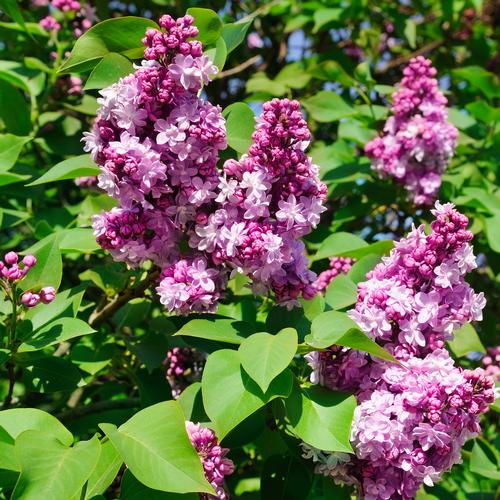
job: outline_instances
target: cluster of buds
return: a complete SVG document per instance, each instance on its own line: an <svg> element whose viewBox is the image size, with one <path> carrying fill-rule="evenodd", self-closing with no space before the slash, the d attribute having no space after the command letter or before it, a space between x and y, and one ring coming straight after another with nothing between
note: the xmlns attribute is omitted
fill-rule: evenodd
<svg viewBox="0 0 500 500"><path fill-rule="evenodd" d="M27 275L31 268L35 266L37 262L36 258L32 255L26 255L20 262L17 252L10 251L4 257L4 261L0 260L0 281L5 289L9 290ZM52 287L43 287L39 292L29 291L24 292L20 298L20 303L26 307L31 308L41 302L48 305L55 297L55 289Z"/></svg>

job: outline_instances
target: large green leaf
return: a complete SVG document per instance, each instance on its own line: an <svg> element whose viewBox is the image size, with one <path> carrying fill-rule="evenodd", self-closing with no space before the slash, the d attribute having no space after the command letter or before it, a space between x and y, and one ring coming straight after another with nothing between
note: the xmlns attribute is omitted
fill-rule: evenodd
<svg viewBox="0 0 500 500"><path fill-rule="evenodd" d="M78 38L70 55L60 69L60 73L77 72L83 72L95 66L99 60L110 53L117 53L130 58L142 58L144 47L141 41L147 28L158 28L157 24L151 20L132 16L125 16L106 20L95 25Z"/></svg>
<svg viewBox="0 0 500 500"><path fill-rule="evenodd" d="M83 297L84 291L84 287L80 286L75 288L62 291L62 292L57 293L55 299L48 305L43 304L35 308L31 309L26 313L25 318L32 323L32 330L35 331L55 318L59 316L70 316L75 317L77 313Z"/></svg>
<svg viewBox="0 0 500 500"><path fill-rule="evenodd" d="M452 70L452 75L459 79L462 79L468 82L473 88L481 91L489 98L500 97L500 88L498 78L493 73L486 71L483 67L477 66L465 66Z"/></svg>
<svg viewBox="0 0 500 500"><path fill-rule="evenodd" d="M59 234L52 234L43 240L43 243L29 249L23 253L28 254L33 253L37 259L37 263L20 283L20 288L24 290L36 289L45 286L51 286L57 289L61 283L62 275L62 260L59 248Z"/></svg>
<svg viewBox="0 0 500 500"><path fill-rule="evenodd" d="M340 274L332 280L332 281L328 286L325 295L325 302L332 308L336 310L345 308L357 302L357 286L346 274Z"/></svg>
<svg viewBox="0 0 500 500"><path fill-rule="evenodd" d="M467 323L459 329L455 331L453 339L447 342L450 349L456 357L460 357L477 352L485 353L485 348L480 339L474 327L469 323Z"/></svg>
<svg viewBox="0 0 500 500"><path fill-rule="evenodd" d="M255 116L251 108L245 103L238 102L230 105L223 110L223 115L226 119L227 142L229 146L239 153L246 153L252 143L252 136L255 124Z"/></svg>
<svg viewBox="0 0 500 500"><path fill-rule="evenodd" d="M231 319L194 319L182 326L173 336L186 336L193 337L238 345L249 335L254 332L252 325L244 322Z"/></svg>
<svg viewBox="0 0 500 500"><path fill-rule="evenodd" d="M227 49L228 54L237 47L244 41L246 33L249 27L252 23L252 20L247 22L243 22L229 23L224 25L222 29L222 38L224 39Z"/></svg>
<svg viewBox="0 0 500 500"><path fill-rule="evenodd" d="M89 154L84 154L63 161L57 164L39 178L27 185L27 186L31 186L75 178L82 176L93 176L98 175L100 171L93 160L91 158Z"/></svg>
<svg viewBox="0 0 500 500"><path fill-rule="evenodd" d="M120 500L198 500L199 496L194 493L190 493L182 494L165 492L149 488L136 479L132 473L127 469L124 473L122 478L120 492Z"/></svg>
<svg viewBox="0 0 500 500"><path fill-rule="evenodd" d="M25 340L19 347L18 352L23 352L39 350L52 345L77 337L90 334L96 332L87 323L77 318L59 318L35 332L30 338Z"/></svg>
<svg viewBox="0 0 500 500"><path fill-rule="evenodd" d="M205 479L200 459L191 444L185 429L185 420L182 410L176 401L167 401L149 407L139 412L117 429L113 424L100 424L101 428L111 441L134 476L149 488L176 493L201 492L206 493L214 493L211 487Z"/></svg>
<svg viewBox="0 0 500 500"><path fill-rule="evenodd" d="M0 170L4 172L10 169L16 163L17 159L25 144L31 140L31 137L18 136L10 134L0 135Z"/></svg>
<svg viewBox="0 0 500 500"><path fill-rule="evenodd" d="M500 481L500 467L498 463L494 463L494 455L493 451L489 449L487 444L484 441L477 439L474 443L472 450L470 461L470 471L493 480Z"/></svg>
<svg viewBox="0 0 500 500"><path fill-rule="evenodd" d="M356 110L344 101L341 96L331 91L321 91L313 96L301 101L303 105L313 119L319 122L326 123L336 121L342 118L355 115L356 114Z"/></svg>
<svg viewBox="0 0 500 500"><path fill-rule="evenodd" d="M8 132L20 136L28 135L31 130L31 111L30 106L22 93L15 87L6 81L0 80L0 117L3 121Z"/></svg>
<svg viewBox="0 0 500 500"><path fill-rule="evenodd" d="M22 13L21 9L20 9L16 0L0 0L0 9L12 19L26 30L26 25Z"/></svg>
<svg viewBox="0 0 500 500"><path fill-rule="evenodd" d="M282 372L287 368L296 353L297 347L297 333L295 329L291 328L285 328L275 335L263 332L254 334L243 341L239 348L240 361L244 369L251 377L259 385L263 392L266 392L271 382Z"/></svg>
<svg viewBox="0 0 500 500"><path fill-rule="evenodd" d="M195 20L194 25L198 28L199 32L197 37L203 44L207 45L215 43L222 34L222 23L214 10L203 8L195 8L197 7L187 9L187 14L193 16Z"/></svg>
<svg viewBox="0 0 500 500"><path fill-rule="evenodd" d="M121 458L111 442L108 440L101 442L101 452L97 463L92 473L88 479L88 482L85 497L86 500L90 500L94 496L103 494L114 480L123 462Z"/></svg>
<svg viewBox="0 0 500 500"><path fill-rule="evenodd" d="M221 440L237 425L268 402L277 397L287 397L291 390L292 380L291 372L287 370L281 373L270 385L268 390L264 393L254 381L246 374L241 365L238 352L233 350L220 350L211 354L204 369L202 381L202 393L205 410L214 424L218 436Z"/></svg>
<svg viewBox="0 0 500 500"><path fill-rule="evenodd" d="M313 257L313 260L317 260L334 256L340 256L348 254L354 250L362 249L369 246L366 242L360 238L352 234L344 232L338 232L327 237L322 243L317 252Z"/></svg>
<svg viewBox="0 0 500 500"><path fill-rule="evenodd" d="M362 332L354 321L349 318L346 313L335 311L328 311L319 315L313 320L311 328L311 334L306 336L305 340L307 344L319 349L327 348L332 345L340 345L369 353L382 359L394 361L394 357L386 351Z"/></svg>
<svg viewBox="0 0 500 500"><path fill-rule="evenodd" d="M97 464L100 452L100 444L97 435L88 441L81 441L72 447L65 446L52 436L39 431L27 430L16 439L15 447L21 468L21 473L12 496L12 500L37 500L44 498L55 500L67 500L78 494L81 490Z"/></svg>
<svg viewBox="0 0 500 500"><path fill-rule="evenodd" d="M73 441L73 436L55 417L48 413L35 408L17 408L0 411L0 427L6 430L9 435L15 440L20 434L27 430L32 430L52 436L66 446L70 446Z"/></svg>
<svg viewBox="0 0 500 500"><path fill-rule="evenodd" d="M24 379L31 391L43 393L52 393L60 391L67 391L74 390L81 381L81 375L77 367L65 359L58 357L48 357L35 360L31 366L26 369L24 373Z"/></svg>
<svg viewBox="0 0 500 500"><path fill-rule="evenodd" d="M96 65L85 84L84 88L85 90L96 89L102 89L116 82L121 78L133 72L133 65L131 61L125 57L117 53L112 52L104 56L100 62Z"/></svg>
<svg viewBox="0 0 500 500"><path fill-rule="evenodd" d="M317 386L306 389L296 387L290 396L285 401L287 418L294 433L302 440L308 444L325 451L353 452L349 441L350 429L356 403L355 397Z"/></svg>

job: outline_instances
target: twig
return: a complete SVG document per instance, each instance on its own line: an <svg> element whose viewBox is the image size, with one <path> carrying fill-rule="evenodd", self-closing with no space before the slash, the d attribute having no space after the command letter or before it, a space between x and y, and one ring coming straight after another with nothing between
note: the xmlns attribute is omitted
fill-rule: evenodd
<svg viewBox="0 0 500 500"><path fill-rule="evenodd" d="M235 75L251 66L259 61L260 57L261 56L257 55L236 66L225 71L223 71L215 75L214 79L220 79Z"/></svg>
<svg viewBox="0 0 500 500"><path fill-rule="evenodd" d="M85 406L81 406L67 410L55 415L60 421L69 421L95 413L117 409L126 409L138 407L140 406L140 398L136 397L128 398L116 400L101 401Z"/></svg>
<svg viewBox="0 0 500 500"><path fill-rule="evenodd" d="M10 405L12 401L13 392L15 384L15 379L14 366L9 362L7 365L9 384L8 392L5 398L2 409L7 409Z"/></svg>
<svg viewBox="0 0 500 500"><path fill-rule="evenodd" d="M435 40L415 51L409 54L403 55L395 59L390 61L384 66L378 70L375 71L376 74L383 74L389 70L407 62L413 58L431 51L437 48L446 43L446 40Z"/></svg>
<svg viewBox="0 0 500 500"><path fill-rule="evenodd" d="M152 272L141 282L134 288L129 288L124 291L114 299L103 307L97 309L90 315L89 322L91 327L96 328L113 316L115 312L132 299L141 296L144 292L159 276L160 271L158 270Z"/></svg>

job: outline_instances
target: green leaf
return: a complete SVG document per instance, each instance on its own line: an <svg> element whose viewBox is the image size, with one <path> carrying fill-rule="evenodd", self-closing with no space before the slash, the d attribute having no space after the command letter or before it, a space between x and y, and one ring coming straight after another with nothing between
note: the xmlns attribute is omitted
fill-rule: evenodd
<svg viewBox="0 0 500 500"><path fill-rule="evenodd" d="M351 257L356 259L360 259L368 255L373 254L380 256L389 254L395 243L391 240L383 240L376 242L369 245L357 248L353 248L340 255L345 256Z"/></svg>
<svg viewBox="0 0 500 500"><path fill-rule="evenodd" d="M0 117L3 121L8 132L20 136L28 135L31 131L31 111L30 106L21 92L11 84L4 81L0 80Z"/></svg>
<svg viewBox="0 0 500 500"><path fill-rule="evenodd" d="M343 9L339 8L321 8L314 11L314 22L313 33L317 33L330 23L335 22L340 20Z"/></svg>
<svg viewBox="0 0 500 500"><path fill-rule="evenodd" d="M408 19L405 22L404 34L410 47L412 49L416 47L417 25L415 21L416 20Z"/></svg>
<svg viewBox="0 0 500 500"><path fill-rule="evenodd" d="M292 393L285 401L286 413L292 430L299 438L308 444L322 450L352 453L352 449L349 440L351 424L356 404L356 397L336 392L317 386L306 389L295 387Z"/></svg>
<svg viewBox="0 0 500 500"><path fill-rule="evenodd" d="M271 382L282 372L286 369L292 360L296 353L298 340L296 330L292 328L285 328L275 335L268 334L263 332L254 334L243 341L239 348L240 361L244 369L253 380L258 383L263 392L266 392Z"/></svg>
<svg viewBox="0 0 500 500"><path fill-rule="evenodd" d="M77 313L82 300L83 296L85 290L80 286L57 293L55 298L50 304L46 305L44 304L29 310L24 317L31 322L33 331L37 330L42 326L59 316L71 316L75 317Z"/></svg>
<svg viewBox="0 0 500 500"><path fill-rule="evenodd" d="M95 176L99 174L100 170L91 158L89 154L84 154L63 161L57 164L36 180L26 186L33 186L47 183L76 178L82 176Z"/></svg>
<svg viewBox="0 0 500 500"><path fill-rule="evenodd" d="M0 0L0 9L6 14L14 21L19 24L22 28L28 32L26 26L22 13L21 9L20 9L16 0Z"/></svg>
<svg viewBox="0 0 500 500"><path fill-rule="evenodd" d="M55 417L48 413L35 408L18 408L5 410L0 412L0 425L14 440L25 431L30 430L36 431L53 437L66 446L70 446L73 441L73 436Z"/></svg>
<svg viewBox="0 0 500 500"><path fill-rule="evenodd" d="M356 66L354 71L354 75L357 80L361 83L365 85L370 87L375 81L372 76L371 73L370 65L369 61L365 61Z"/></svg>
<svg viewBox="0 0 500 500"><path fill-rule="evenodd" d="M27 175L21 175L9 172L0 172L0 187L12 184L23 181L29 178L31 176Z"/></svg>
<svg viewBox="0 0 500 500"><path fill-rule="evenodd" d="M252 143L252 136L255 124L255 116L252 110L246 103L237 102L230 105L223 110L223 115L226 119L226 123L227 141L229 146L239 153L246 153Z"/></svg>
<svg viewBox="0 0 500 500"><path fill-rule="evenodd" d="M500 214L496 214L492 217L483 217L484 225L488 243L493 251L500 254L500 232L498 229L500 226Z"/></svg>
<svg viewBox="0 0 500 500"><path fill-rule="evenodd" d="M346 313L335 311L328 311L319 315L313 320L311 328L311 334L306 336L305 340L308 345L319 349L323 349L333 345L339 345L365 352L385 360L394 361L394 357L386 351L362 332L354 321L349 318Z"/></svg>
<svg viewBox="0 0 500 500"><path fill-rule="evenodd" d="M53 234L42 240L42 244L27 250L25 254L33 253L37 259L37 263L29 272L19 285L22 290L38 289L44 286L51 286L57 289L61 283L62 273L62 261L59 246L59 234Z"/></svg>
<svg viewBox="0 0 500 500"><path fill-rule="evenodd" d="M325 239L318 249L317 253L313 256L311 260L318 260L329 257L336 256L342 256L349 255L354 250L362 249L368 247L368 244L360 238L350 233L340 232L331 235Z"/></svg>
<svg viewBox="0 0 500 500"><path fill-rule="evenodd" d="M292 89L299 89L304 88L308 84L311 79L311 75L306 72L303 64L299 62L295 62L287 65L280 70L275 79L276 82L280 82L284 84L288 87Z"/></svg>
<svg viewBox="0 0 500 500"><path fill-rule="evenodd" d="M452 70L452 75L457 78L467 81L472 87L483 92L485 96L491 99L500 96L500 88L498 79L494 74L487 71L483 68L479 66L467 66Z"/></svg>
<svg viewBox="0 0 500 500"><path fill-rule="evenodd" d="M224 25L222 29L222 38L224 39L227 49L228 54L241 44L244 40L249 27L252 23L252 20L247 22L243 22L229 23Z"/></svg>
<svg viewBox="0 0 500 500"><path fill-rule="evenodd" d="M131 471L140 482L150 488L178 493L198 492L213 493L213 489L205 479L201 462L188 437L185 427L185 419L182 411L177 402L167 401L149 407L139 412L117 429L113 424L100 424L100 428L104 431Z"/></svg>
<svg viewBox="0 0 500 500"><path fill-rule="evenodd" d="M0 473L4 470L19 472L20 468L15 452L14 444L14 440L3 427L0 426ZM2 480L1 474L0 476L0 483Z"/></svg>
<svg viewBox="0 0 500 500"><path fill-rule="evenodd" d="M133 72L133 65L131 61L118 53L112 52L103 57L99 63L94 68L84 86L84 90L97 89L102 89L111 85L116 82L121 78Z"/></svg>
<svg viewBox="0 0 500 500"><path fill-rule="evenodd" d="M271 80L268 78L264 72L258 72L253 74L246 84L246 89L248 93L264 93L264 94L278 97L283 95L287 93L288 87L284 84L280 82Z"/></svg>
<svg viewBox="0 0 500 500"><path fill-rule="evenodd" d="M90 441L81 441L71 448L65 446L52 436L28 429L17 438L15 448L21 467L21 474L12 495L12 500L38 500L42 498L49 498L53 500L68 500L79 493L96 465L100 455L100 443L96 434Z"/></svg>
<svg viewBox="0 0 500 500"><path fill-rule="evenodd" d="M93 252L101 248L97 243L92 228L74 228L72 229L68 229L60 232L59 245L60 252L75 252L88 253Z"/></svg>
<svg viewBox="0 0 500 500"><path fill-rule="evenodd" d="M196 38L206 45L215 43L221 35L223 29L221 21L214 10L203 8L189 8L186 14L193 16L195 20L194 25L198 28L199 32L198 36Z"/></svg>
<svg viewBox="0 0 500 500"><path fill-rule="evenodd" d="M121 458L111 442L112 441L101 441L101 450L99 459L92 473L88 479L87 487L85 497L86 500L90 500L94 496L103 494L112 483L121 467L123 462Z"/></svg>
<svg viewBox="0 0 500 500"><path fill-rule="evenodd" d="M320 92L309 98L302 100L302 104L312 118L317 121L323 123L334 122L346 117L356 115L356 110L344 101L342 97L336 93L331 91L320 91Z"/></svg>
<svg viewBox="0 0 500 500"><path fill-rule="evenodd" d="M477 439L476 439L473 446L470 461L470 471L493 480L500 481L500 470L498 464L493 463L491 459L488 456L486 449L493 455L485 443Z"/></svg>
<svg viewBox="0 0 500 500"><path fill-rule="evenodd" d="M291 372L287 370L279 375L270 385L269 389L264 394L259 387L243 370L240 363L240 357L237 351L224 349L216 351L209 356L203 372L202 383L202 393L205 410L214 424L219 439L224 438L229 432L247 417L273 399L280 397L287 397L290 392L292 384Z"/></svg>
<svg viewBox="0 0 500 500"><path fill-rule="evenodd" d="M249 324L242 321L238 321L231 319L194 319L182 326L173 336L184 336L193 337L238 345L247 337L254 332L253 327Z"/></svg>
<svg viewBox="0 0 500 500"><path fill-rule="evenodd" d="M149 28L159 28L157 24L151 20L132 16L127 16L105 20L93 26L77 40L69 57L59 70L60 73L79 72L84 72L95 66L97 62L110 53L116 53L133 59L142 57L144 49L142 42L145 32Z"/></svg>
<svg viewBox="0 0 500 500"><path fill-rule="evenodd" d="M25 144L32 139L29 137L23 137L10 134L2 134L0 137L0 170L5 171L9 170L16 162Z"/></svg>
<svg viewBox="0 0 500 500"><path fill-rule="evenodd" d="M26 352L38 350L73 338L90 334L96 332L85 322L76 318L59 318L34 333L32 337L22 343L19 347L18 352Z"/></svg>
<svg viewBox="0 0 500 500"><path fill-rule="evenodd" d="M331 308L336 310L345 308L357 302L357 286L346 274L340 274L332 280L332 281L328 286L325 295L325 301Z"/></svg>
<svg viewBox="0 0 500 500"><path fill-rule="evenodd" d="M61 391L69 391L75 389L81 381L81 375L78 369L70 362L64 359L57 357L48 357L35 360L32 365L26 369L25 374L26 381L34 392L47 393L51 393Z"/></svg>
<svg viewBox="0 0 500 500"><path fill-rule="evenodd" d="M217 67L220 72L223 68L228 54L226 45L224 40L221 36L216 42L214 47L205 50L205 54Z"/></svg>
<svg viewBox="0 0 500 500"><path fill-rule="evenodd" d="M120 492L120 500L199 500L199 495L191 493L185 494L169 493L149 488L136 479L132 473L127 469L124 473L122 478Z"/></svg>
<svg viewBox="0 0 500 500"><path fill-rule="evenodd" d="M465 130L470 127L475 125L477 122L467 113L459 110L455 108L448 108L448 117L450 122L454 125L461 130Z"/></svg>
<svg viewBox="0 0 500 500"><path fill-rule="evenodd" d="M456 357L462 357L475 352L480 352L485 353L486 351L474 327L469 323L467 323L454 332L454 338L447 342L450 349Z"/></svg>
<svg viewBox="0 0 500 500"><path fill-rule="evenodd" d="M374 268L381 260L381 256L376 254L368 254L353 264L351 268L348 273L348 277L356 284L366 280L366 274Z"/></svg>

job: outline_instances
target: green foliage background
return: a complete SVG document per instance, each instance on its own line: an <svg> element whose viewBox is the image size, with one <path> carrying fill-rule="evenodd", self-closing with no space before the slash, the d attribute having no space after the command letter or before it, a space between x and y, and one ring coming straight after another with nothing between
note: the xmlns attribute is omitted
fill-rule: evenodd
<svg viewBox="0 0 500 500"><path fill-rule="evenodd" d="M344 313L356 301L356 285L412 224L429 223L430 212L413 209L399 188L375 176L362 150L384 123L393 86L400 80L403 66L415 54L429 55L436 67L450 106L450 119L460 132L456 155L444 177L439 200L453 202L469 217L480 268L469 277L474 288L488 296L483 323L465 326L449 346L461 366L476 367L486 347L498 344L500 245L500 206L498 168L500 151L499 12L497 1L439 0L404 2L362 0L205 2L176 1L92 2L102 23L74 43L70 18L58 19L64 25L57 38L37 25L43 11L32 8L28 1L0 0L0 249L34 253L40 262L21 285L24 290L48 284L59 288L55 302L29 311L14 325L9 302L0 291L0 399L0 498L38 499L143 498L197 498L196 492L211 492L184 429L184 419L211 423L238 469L227 481L233 498L294 499L349 498L351 492L313 474L313 465L302 459L298 438L330 451L350 451L349 430L355 398L308 386L308 371L299 354L338 343L383 357L388 355L360 333ZM148 268L133 270L113 261L96 244L90 228L91 215L113 206L113 200L98 191L75 186L75 177L95 175L99 170L83 151L80 140L96 113L98 91L132 70L132 61L141 57L141 36L163 12L181 16L190 8L200 28L200 38L221 72L204 91L209 100L224 107L229 147L222 157L236 157L248 148L254 116L266 99L286 96L300 99L314 137L311 154L328 186L328 209L319 228L306 238L313 269L319 272L327 267L327 256L344 255L360 259L355 269L333 281L324 299L317 298L291 313L249 293L240 277L233 279L216 317L168 317L149 287L156 277ZM500 458L496 433L499 407L494 405L483 423L483 436L465 446L462 465L455 466L435 488L420 491L419 498L496 499ZM202 380L191 385L177 402L172 401L163 363L166 351L173 346L193 346L209 354ZM78 75L86 81L83 97L66 93L68 74ZM249 48L245 37L253 31L263 39L263 48ZM256 362L257 354L267 350L275 355L272 363Z"/></svg>

